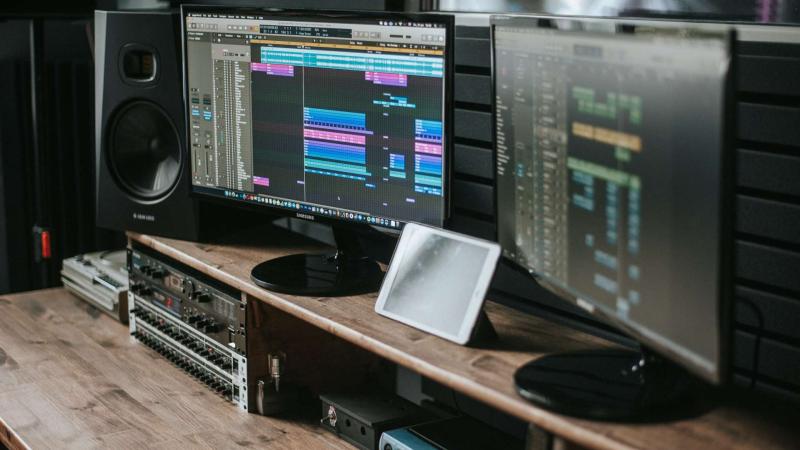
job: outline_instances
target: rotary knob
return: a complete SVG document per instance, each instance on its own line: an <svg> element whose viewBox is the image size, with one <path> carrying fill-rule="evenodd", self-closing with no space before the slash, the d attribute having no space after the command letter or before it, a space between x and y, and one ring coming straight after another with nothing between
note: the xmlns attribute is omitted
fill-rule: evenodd
<svg viewBox="0 0 800 450"><path fill-rule="evenodd" d="M151 289L147 286L143 284L138 284L137 286L136 284L136 288L134 291L135 294L142 296L146 295L150 295L152 293L152 289Z"/></svg>
<svg viewBox="0 0 800 450"><path fill-rule="evenodd" d="M213 319L208 319L202 328L202 331L207 334L216 332L220 329L216 323Z"/></svg>
<svg viewBox="0 0 800 450"><path fill-rule="evenodd" d="M189 279L187 278L183 280L182 289L182 293L191 297L194 292L195 288L194 283Z"/></svg>

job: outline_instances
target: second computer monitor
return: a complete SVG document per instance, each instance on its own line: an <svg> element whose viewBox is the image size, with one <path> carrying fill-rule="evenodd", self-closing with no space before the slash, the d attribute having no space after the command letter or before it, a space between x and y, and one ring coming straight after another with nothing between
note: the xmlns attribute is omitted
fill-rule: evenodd
<svg viewBox="0 0 800 450"><path fill-rule="evenodd" d="M725 149L726 99L730 61L730 37L724 28L701 29L665 24L587 20L497 17L493 27L496 118L498 237L504 255L562 296L632 334L639 341L678 362L709 381L718 382L723 378L723 281L729 261L722 256L727 242L724 205L727 168Z"/></svg>

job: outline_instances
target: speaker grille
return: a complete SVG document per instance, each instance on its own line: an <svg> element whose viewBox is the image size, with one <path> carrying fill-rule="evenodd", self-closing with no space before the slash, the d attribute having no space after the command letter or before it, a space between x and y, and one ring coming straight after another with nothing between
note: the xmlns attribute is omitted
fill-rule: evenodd
<svg viewBox="0 0 800 450"><path fill-rule="evenodd" d="M118 110L112 118L109 132L107 157L110 168L122 188L129 194L135 197L147 199L157 199L167 194L177 182L180 173L181 157L180 143L177 131L172 121L162 109L153 102L139 100L127 104Z"/></svg>

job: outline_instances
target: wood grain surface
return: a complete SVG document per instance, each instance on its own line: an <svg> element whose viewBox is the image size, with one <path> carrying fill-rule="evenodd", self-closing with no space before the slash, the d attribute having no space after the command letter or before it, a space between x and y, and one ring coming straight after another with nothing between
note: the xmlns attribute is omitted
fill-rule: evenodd
<svg viewBox="0 0 800 450"><path fill-rule="evenodd" d="M715 401L703 412L692 417L657 423L620 423L587 421L559 415L537 407L517 396L513 384L513 371L528 361L549 353L611 346L607 341L489 302L486 309L500 336L498 342L482 348L462 347L378 315L373 310L377 294L337 298L303 297L272 293L256 286L249 277L252 267L262 261L293 253L326 249L279 229L265 228L258 233L238 236L210 244L188 242L129 233L131 240L161 252L275 307L359 346L507 413L534 424L576 444L591 448L613 449L736 448L744 449L797 448L800 443L800 415L797 408L727 395L725 401Z"/></svg>
<svg viewBox="0 0 800 450"><path fill-rule="evenodd" d="M149 448L177 449L200 448L353 449L350 445L319 427L317 417L269 418L247 413L221 398L171 364L158 354L131 339L126 327L61 288L0 297L0 443L11 449L31 448L35 449L92 448L134 449Z"/></svg>

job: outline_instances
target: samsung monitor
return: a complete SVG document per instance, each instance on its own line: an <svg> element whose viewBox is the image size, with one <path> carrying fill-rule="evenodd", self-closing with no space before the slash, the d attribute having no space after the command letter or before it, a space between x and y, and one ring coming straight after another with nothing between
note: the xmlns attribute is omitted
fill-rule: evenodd
<svg viewBox="0 0 800 450"><path fill-rule="evenodd" d="M545 406L568 413L600 417L636 415L653 403L668 402L679 391L676 378L650 355L662 355L710 383L721 383L725 371L726 279L730 269L728 192L730 173L725 126L730 122L729 94L732 37L721 25L703 27L656 23L499 16L492 19L497 220L497 236L504 258L565 300L622 329L654 353L621 351L586 352L542 358L522 368L515 377L521 394Z"/></svg>
<svg viewBox="0 0 800 450"><path fill-rule="evenodd" d="M450 150L452 16L379 13L262 10L183 6L185 94L190 155L192 192L205 197L249 205L290 216L333 223L338 249L335 255L293 255L265 262L253 269L252 280L268 289L295 294L334 295L378 289L382 273L375 262L361 254L352 231L360 226L399 231L407 221L442 227L448 215Z"/></svg>

